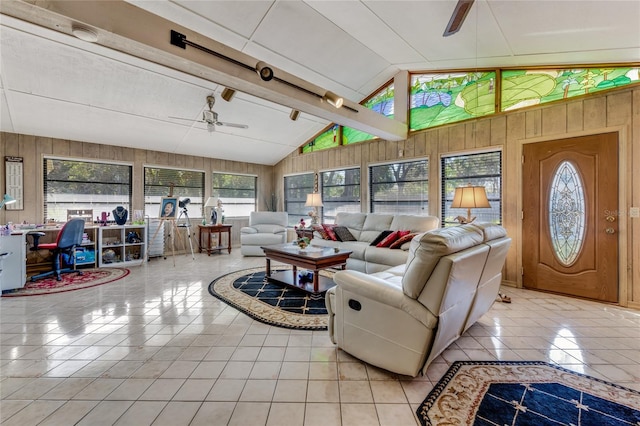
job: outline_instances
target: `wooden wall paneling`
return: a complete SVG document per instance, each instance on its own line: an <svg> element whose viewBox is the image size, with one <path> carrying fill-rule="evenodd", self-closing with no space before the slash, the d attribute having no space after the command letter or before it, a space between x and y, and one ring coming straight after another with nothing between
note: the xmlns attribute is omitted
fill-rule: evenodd
<svg viewBox="0 0 640 426"><path fill-rule="evenodd" d="M631 123L632 111L632 92L622 92L613 94L606 96L606 105L607 111L606 115L607 119L606 127L613 127L623 125L627 125Z"/></svg>
<svg viewBox="0 0 640 426"><path fill-rule="evenodd" d="M487 147L491 145L491 125L492 119L485 119L479 120L476 124L476 131L475 148L480 148Z"/></svg>
<svg viewBox="0 0 640 426"><path fill-rule="evenodd" d="M606 125L606 97L602 96L584 99L584 130L604 128Z"/></svg>
<svg viewBox="0 0 640 426"><path fill-rule="evenodd" d="M99 151L98 158L106 161L119 160L122 158L121 147L117 146L100 144L98 147Z"/></svg>
<svg viewBox="0 0 640 426"><path fill-rule="evenodd" d="M426 156L428 152L427 145L427 136L426 132L422 132L424 133L415 134L412 138L414 142L414 153L413 157L420 158Z"/></svg>
<svg viewBox="0 0 640 426"><path fill-rule="evenodd" d="M65 157L70 157L70 144L68 140L56 139L52 139L52 154L56 156Z"/></svg>
<svg viewBox="0 0 640 426"><path fill-rule="evenodd" d="M83 158L95 159L99 159L100 157L100 145L92 143L83 143Z"/></svg>
<svg viewBox="0 0 640 426"><path fill-rule="evenodd" d="M393 160L398 159L399 155L398 150L398 142L396 141L388 141L385 143L381 143L385 148L385 159L388 160Z"/></svg>
<svg viewBox="0 0 640 426"><path fill-rule="evenodd" d="M490 121L490 146L504 146L506 142L506 116L502 115L495 118Z"/></svg>
<svg viewBox="0 0 640 426"><path fill-rule="evenodd" d="M465 149L466 133L467 125L456 125L448 128L448 138L449 142L448 145L449 151L461 151Z"/></svg>
<svg viewBox="0 0 640 426"><path fill-rule="evenodd" d="M450 151L449 146L449 129L445 127L446 128L441 128L437 129L438 143L438 151L439 153L448 152Z"/></svg>
<svg viewBox="0 0 640 426"><path fill-rule="evenodd" d="M525 112L525 116L526 132L526 138L534 138L538 137L542 135L542 125L541 120L542 114L539 108L534 110L530 110Z"/></svg>
<svg viewBox="0 0 640 426"><path fill-rule="evenodd" d="M464 136L464 149L471 149L475 148L476 144L476 131L477 133L476 127L477 121L473 120L464 124L465 135Z"/></svg>
<svg viewBox="0 0 640 426"><path fill-rule="evenodd" d="M415 137L411 137L405 141L404 146L405 157L409 158L413 158L416 156L415 153L415 149L416 141Z"/></svg>
<svg viewBox="0 0 640 426"><path fill-rule="evenodd" d="M583 131L584 106L583 102L574 102L566 104L567 112L567 133Z"/></svg>
<svg viewBox="0 0 640 426"><path fill-rule="evenodd" d="M566 133L567 121L566 104L562 103L546 108L542 108L542 135L552 135Z"/></svg>
<svg viewBox="0 0 640 426"><path fill-rule="evenodd" d="M516 284L519 280L519 271L520 267L518 263L519 251L521 244L519 240L518 225L521 220L518 196L509 196L509 194L519 194L522 186L519 178L521 167L521 159L517 158L521 155L519 142L525 138L526 131L525 114L521 112L506 116L505 133L506 139L503 150L503 188L502 192L503 206L503 225L512 239L512 244L508 253L504 271L504 280Z"/></svg>
<svg viewBox="0 0 640 426"><path fill-rule="evenodd" d="M386 162L388 159L386 155L386 141L379 140L374 142L377 149L377 155L378 161L382 162Z"/></svg>
<svg viewBox="0 0 640 426"><path fill-rule="evenodd" d="M78 141L70 141L69 146L69 155L70 157L75 159L79 159L83 158L83 143Z"/></svg>

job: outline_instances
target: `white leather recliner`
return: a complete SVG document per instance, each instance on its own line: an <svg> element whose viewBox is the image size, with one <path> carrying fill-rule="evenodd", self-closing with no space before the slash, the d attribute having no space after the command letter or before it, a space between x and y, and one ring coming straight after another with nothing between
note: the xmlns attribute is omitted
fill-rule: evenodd
<svg viewBox="0 0 640 426"><path fill-rule="evenodd" d="M285 212L250 212L249 227L242 227L240 232L241 254L245 256L265 256L261 247L271 245L286 243L286 229L288 222L288 214Z"/></svg>
<svg viewBox="0 0 640 426"><path fill-rule="evenodd" d="M418 235L412 240L407 263L372 275L350 270L335 272L334 279L336 286L328 291L325 300L329 315L328 327L331 340L346 352L372 365L400 374L414 376L426 371L427 366L468 328L490 309L498 295L506 255L511 242L503 227L490 224L469 224L460 226L439 229Z"/></svg>

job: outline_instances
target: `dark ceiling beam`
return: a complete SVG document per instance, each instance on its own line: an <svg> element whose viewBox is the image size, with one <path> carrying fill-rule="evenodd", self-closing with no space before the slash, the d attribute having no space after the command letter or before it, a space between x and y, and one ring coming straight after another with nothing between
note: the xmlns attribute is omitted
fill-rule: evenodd
<svg viewBox="0 0 640 426"><path fill-rule="evenodd" d="M345 107L337 109L321 99L327 90L270 65L276 78L270 81L263 81L253 69L259 60L177 24L120 0L103 1L1 0L0 13L72 36L72 25L86 25L98 34L97 44L207 80L342 125L354 128L377 136L383 139L394 141L406 139L408 132L407 124L385 117L358 104L345 100ZM184 34L190 41L219 54L213 55L200 49L178 47L170 43L171 30Z"/></svg>

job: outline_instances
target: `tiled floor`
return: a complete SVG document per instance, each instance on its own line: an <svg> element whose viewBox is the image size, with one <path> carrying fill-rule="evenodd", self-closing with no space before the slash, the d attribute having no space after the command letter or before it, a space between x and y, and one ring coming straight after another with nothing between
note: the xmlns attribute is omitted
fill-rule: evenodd
<svg viewBox="0 0 640 426"><path fill-rule="evenodd" d="M512 304L496 303L489 314L485 316L431 365L425 378L400 377L362 363L332 346L326 332L294 331L259 324L208 294L207 285L217 276L246 267L264 265L263 258L242 258L237 250L230 255L200 255L151 260L120 281L93 288L54 295L0 299L1 326L0 343L0 422L4 425L198 425L416 425L414 411L454 360L543 360L629 387L640 390L640 312L614 306L516 289L504 289L512 298Z"/></svg>

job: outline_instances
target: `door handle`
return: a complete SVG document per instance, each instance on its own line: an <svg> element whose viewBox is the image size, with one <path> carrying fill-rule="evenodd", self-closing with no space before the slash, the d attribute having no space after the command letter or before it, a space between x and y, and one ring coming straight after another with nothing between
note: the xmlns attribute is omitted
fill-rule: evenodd
<svg viewBox="0 0 640 426"><path fill-rule="evenodd" d="M607 215L605 219L609 222L615 222L615 216L611 215Z"/></svg>
<svg viewBox="0 0 640 426"><path fill-rule="evenodd" d="M610 228L606 228L605 231L608 234L615 234L616 231L613 228L609 227Z"/></svg>

